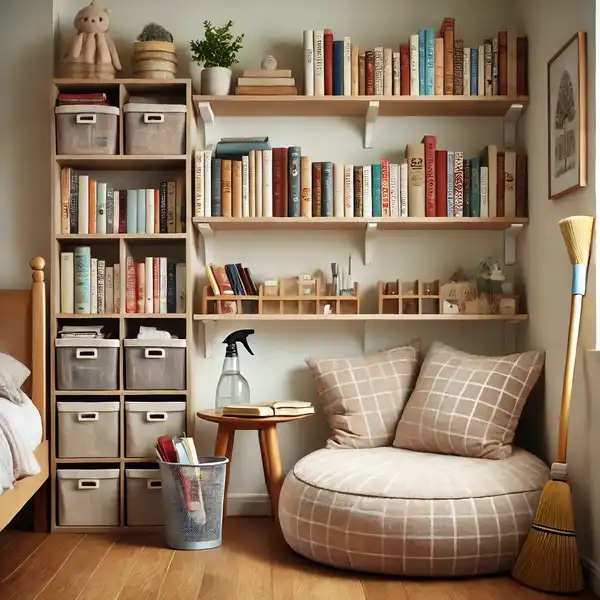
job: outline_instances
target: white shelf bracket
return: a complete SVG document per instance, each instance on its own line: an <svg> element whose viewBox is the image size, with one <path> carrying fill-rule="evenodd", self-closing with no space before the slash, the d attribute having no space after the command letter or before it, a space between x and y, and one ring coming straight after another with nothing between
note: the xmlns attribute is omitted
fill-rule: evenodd
<svg viewBox="0 0 600 600"><path fill-rule="evenodd" d="M365 230L364 245L364 264L367 265L371 263L373 254L372 247L377 231L377 223L371 222L366 224Z"/></svg>
<svg viewBox="0 0 600 600"><path fill-rule="evenodd" d="M523 224L511 224L504 232L504 264L507 266L511 266L516 264L516 254L517 238L524 226Z"/></svg>
<svg viewBox="0 0 600 600"><path fill-rule="evenodd" d="M366 112L365 117L364 144L364 148L372 148L372 142L373 132L378 115L379 109L379 101L369 101Z"/></svg>
<svg viewBox="0 0 600 600"><path fill-rule="evenodd" d="M205 223L200 223L196 225L196 226L203 240L204 261L200 261L206 264L214 263L215 248L214 235L214 231L210 225Z"/></svg>
<svg viewBox="0 0 600 600"><path fill-rule="evenodd" d="M503 130L504 144L505 148L513 148L516 144L516 137L517 123L524 110L523 104L517 103L513 103L504 116Z"/></svg>
<svg viewBox="0 0 600 600"><path fill-rule="evenodd" d="M214 137L215 123L215 116L210 103L208 102L198 102L198 116L197 120L198 128L202 129L204 137L204 148L208 150L213 148L215 143Z"/></svg>
<svg viewBox="0 0 600 600"><path fill-rule="evenodd" d="M202 321L204 330L204 358L212 358L213 353L214 341L216 329L216 325L215 321L205 320L207 321Z"/></svg>

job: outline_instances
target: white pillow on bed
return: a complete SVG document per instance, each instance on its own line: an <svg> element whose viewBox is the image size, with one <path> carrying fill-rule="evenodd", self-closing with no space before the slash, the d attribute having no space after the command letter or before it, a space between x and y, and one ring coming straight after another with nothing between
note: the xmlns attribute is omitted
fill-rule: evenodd
<svg viewBox="0 0 600 600"><path fill-rule="evenodd" d="M0 352L0 383L3 379L5 380L14 386L20 389L31 373L29 369L9 354L3 353Z"/></svg>

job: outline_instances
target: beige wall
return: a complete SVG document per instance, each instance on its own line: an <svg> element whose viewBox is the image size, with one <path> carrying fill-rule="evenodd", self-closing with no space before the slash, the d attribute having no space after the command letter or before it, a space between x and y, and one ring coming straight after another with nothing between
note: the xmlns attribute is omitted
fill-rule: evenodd
<svg viewBox="0 0 600 600"><path fill-rule="evenodd" d="M573 0L566 2L555 0L529 0L518 4L518 18L522 29L529 37L529 74L531 103L522 124L523 138L529 154L529 201L531 222L524 236L521 256L525 276L530 316L528 332L528 346L546 349L545 392L545 409L528 423L528 436L536 441L549 461L555 459L559 411L570 298L571 267L557 224L559 219L576 214L596 215L595 156L595 13L593 0ZM589 82L588 91L589 115L589 183L587 188L557 201L547 200L547 146L546 65L551 56L578 30L587 31L588 39ZM599 356L589 351L595 348L596 312L595 265L591 265L589 293L586 297L573 400L568 459L570 481L572 485L581 548L584 554L596 564L600 564L600 480L597 475L597 464L600 447Z"/></svg>

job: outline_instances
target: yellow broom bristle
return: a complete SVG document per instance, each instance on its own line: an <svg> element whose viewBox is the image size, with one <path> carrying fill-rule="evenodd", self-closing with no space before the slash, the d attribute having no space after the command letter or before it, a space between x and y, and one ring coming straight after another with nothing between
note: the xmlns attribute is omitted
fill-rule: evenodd
<svg viewBox="0 0 600 600"><path fill-rule="evenodd" d="M559 221L559 226L572 264L588 264L594 224L594 217L588 216L573 216Z"/></svg>
<svg viewBox="0 0 600 600"><path fill-rule="evenodd" d="M545 486L540 499L534 522L512 572L513 578L529 587L547 592L564 593L574 593L583 590L584 583L575 534L571 493L568 483L560 481L550 481Z"/></svg>

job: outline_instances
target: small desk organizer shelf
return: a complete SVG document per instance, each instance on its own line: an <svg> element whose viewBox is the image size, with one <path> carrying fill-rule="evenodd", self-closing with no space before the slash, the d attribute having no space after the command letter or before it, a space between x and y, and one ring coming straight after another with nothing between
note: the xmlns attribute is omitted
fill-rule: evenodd
<svg viewBox="0 0 600 600"><path fill-rule="evenodd" d="M359 284L354 284L354 295L337 296L329 294L331 286L326 284L326 294L322 294L318 280L315 295L301 294L281 294L278 289L276 294L266 293L264 284L259 286L259 294L255 296L245 296L227 295L215 296L209 286L202 286L202 314L228 314L225 309L224 302L235 302L235 314L288 315L293 314L302 315L325 314L326 305L330 306L331 314L360 314Z"/></svg>
<svg viewBox="0 0 600 600"><path fill-rule="evenodd" d="M378 308L379 314L441 314L439 289L439 280L424 282L420 280L403 281L399 280L391 282L378 282Z"/></svg>

